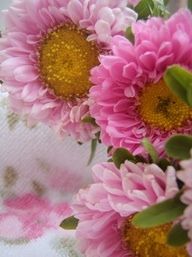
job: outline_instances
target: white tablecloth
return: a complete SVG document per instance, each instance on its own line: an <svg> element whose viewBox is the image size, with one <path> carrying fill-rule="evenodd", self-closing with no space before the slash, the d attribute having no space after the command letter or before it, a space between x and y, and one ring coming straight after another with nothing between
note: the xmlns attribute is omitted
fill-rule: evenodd
<svg viewBox="0 0 192 257"><path fill-rule="evenodd" d="M32 128L28 128L25 121L20 120L18 116L12 113L7 106L7 98L4 94L0 94L0 257L51 257L80 256L75 249L74 232L66 232L59 227L59 223L68 212L67 204L70 202L73 195L80 187L84 187L89 183L90 179L91 167L87 165L90 149L90 143L80 146L76 142L69 138L62 140L55 135L53 131L44 125L40 124ZM100 145L93 163L106 160L105 148Z"/></svg>

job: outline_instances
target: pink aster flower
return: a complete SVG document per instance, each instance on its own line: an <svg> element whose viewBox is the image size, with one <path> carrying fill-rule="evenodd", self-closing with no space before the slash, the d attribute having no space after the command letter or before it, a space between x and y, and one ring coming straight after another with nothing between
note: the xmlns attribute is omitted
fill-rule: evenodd
<svg viewBox="0 0 192 257"><path fill-rule="evenodd" d="M192 159L188 159L190 160L181 161L180 164L182 168L182 170L177 173L178 178L184 183L184 193L183 193L181 198L182 202L186 204L187 206L187 207L184 212L184 214L182 218L182 225L184 229L188 231L188 235L191 241L188 244L188 250L191 257L192 255Z"/></svg>
<svg viewBox="0 0 192 257"><path fill-rule="evenodd" d="M0 77L4 82L6 89L10 95L11 106L15 111L28 116L30 123L41 121L54 128L60 134L70 134L79 141L83 142L93 137L98 129L91 125L82 123L82 119L89 115L89 108L87 102L87 93L91 85L89 78L89 70L98 64L98 54L105 51L109 48L109 43L113 35L122 34L126 27L136 19L136 13L127 7L127 0L43 0L18 0L13 2L12 6L4 12L6 31L0 42L0 52L1 58L0 73Z"/></svg>
<svg viewBox="0 0 192 257"><path fill-rule="evenodd" d="M157 253L156 243L153 239L154 236L165 239L166 235L161 231L166 229L161 227L154 231L150 229L148 231L144 230L136 229L129 223L135 213L140 211L149 206L172 196L178 191L176 180L175 171L171 166L165 174L156 164L136 164L126 161L119 170L115 167L113 163L105 163L97 165L93 168L93 183L89 188L80 190L75 199L72 207L75 215L79 220L76 234L80 250L88 257L121 257L128 256L132 257L141 256L160 257L169 255L163 255L163 251L171 251L173 257L184 256L186 255L177 255L176 251L186 251L182 249L170 250L168 246L157 240L160 245L160 253ZM141 243L136 246L134 242ZM137 256L135 253L137 250Z"/></svg>
<svg viewBox="0 0 192 257"><path fill-rule="evenodd" d="M134 43L129 42L125 37L119 36L114 37L112 43L112 55L105 56L101 55L100 60L100 65L92 70L92 81L95 85L90 90L91 104L91 114L96 120L101 129L101 140L107 145L111 145L115 147L123 147L128 148L133 154L143 154L144 150L141 144L141 140L146 137L154 144L159 153L162 153L164 144L169 136L176 133L192 134L192 110L168 89L163 79L163 75L168 66L175 64L179 64L192 70L192 14L187 10L180 10L168 20L164 20L160 18L151 18L146 21L139 21L133 24L132 29L134 33L135 39Z"/></svg>
<svg viewBox="0 0 192 257"><path fill-rule="evenodd" d="M4 201L5 210L0 212L0 237L7 239L19 239L24 238L29 239L33 239L37 238L41 236L48 230L54 230L58 228L63 216L68 217L71 213L71 209L67 203L62 203L54 204L46 199L40 198L32 194L26 194L19 197L15 197Z"/></svg>

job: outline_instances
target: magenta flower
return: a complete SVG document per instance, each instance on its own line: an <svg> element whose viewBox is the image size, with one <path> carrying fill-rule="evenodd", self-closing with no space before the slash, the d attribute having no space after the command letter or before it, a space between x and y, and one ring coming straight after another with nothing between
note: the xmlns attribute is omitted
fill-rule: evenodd
<svg viewBox="0 0 192 257"><path fill-rule="evenodd" d="M156 164L136 164L126 161L119 170L115 167L113 163L105 163L97 165L93 168L93 178L94 182L86 189L80 190L75 199L72 207L75 215L79 220L76 234L80 250L88 257L122 257L127 256L134 257L138 256L147 257L160 257L164 256L175 257L185 257L188 255L177 255L187 251L184 249L173 249L165 244L166 233L168 228L165 226L154 229L144 230L137 229L133 227L130 222L134 214L153 204L175 195L178 190L176 180L175 171L171 166L165 174ZM165 252L171 253L166 256Z"/></svg>
<svg viewBox="0 0 192 257"><path fill-rule="evenodd" d="M95 0L39 0L33 1L19 0L13 2L12 6L4 13L5 18L6 32L0 42L0 54L1 56L0 77L4 82L6 89L9 93L12 108L23 115L27 115L30 123L41 121L46 123L53 128L61 135L66 134L70 134L77 140L83 142L93 138L98 130L95 126L83 123L82 119L89 115L89 108L87 102L87 93L91 85L89 78L89 73L91 68L98 64L98 56L100 52L104 53L109 47L109 43L113 35L122 34L126 27L136 19L136 13L127 7L127 0L115 0L111 1Z"/></svg>
<svg viewBox="0 0 192 257"><path fill-rule="evenodd" d="M146 21L137 21L132 27L135 37L135 43L129 42L125 37L119 36L114 37L112 43L112 55L105 56L101 55L100 60L100 65L92 70L92 82L96 85L90 89L91 104L91 114L96 120L101 129L101 140L108 146L128 148L133 154L143 154L144 150L141 144L141 140L146 137L154 144L159 153L162 153L164 144L169 136L176 133L192 134L192 109L190 108L169 90L163 79L163 75L168 66L175 64L179 64L192 70L192 14L187 10L180 10L169 19L165 21L160 18L151 18Z"/></svg>

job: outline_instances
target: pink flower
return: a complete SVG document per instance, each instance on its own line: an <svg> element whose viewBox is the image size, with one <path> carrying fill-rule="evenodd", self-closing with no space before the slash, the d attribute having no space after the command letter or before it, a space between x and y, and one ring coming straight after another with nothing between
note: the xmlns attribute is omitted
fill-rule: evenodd
<svg viewBox="0 0 192 257"><path fill-rule="evenodd" d="M43 235L45 231L54 229L58 228L60 223L64 216L66 217L71 214L71 209L67 203L62 203L54 204L46 200L31 194L22 195L24 196L9 199L4 201L5 210L0 213L0 237L8 239L18 239L22 238L29 239L34 239Z"/></svg>
<svg viewBox="0 0 192 257"><path fill-rule="evenodd" d="M132 252L129 246L125 248L122 238L122 228L126 222L131 216L145 208L166 198L172 197L178 190L176 182L175 173L174 169L170 167L165 174L156 164L134 164L126 160L119 171L112 163L105 163L97 165L93 168L93 175L94 183L87 189L80 190L75 199L72 207L75 215L79 220L76 234L80 250L88 257L114 257L135 256ZM150 257L158 256L160 255L154 255Z"/></svg>
<svg viewBox="0 0 192 257"><path fill-rule="evenodd" d="M122 34L126 27L136 19L136 13L127 7L127 0L89 0L38 0L34 1L28 0L16 0L8 10L4 12L6 28L6 32L0 42L0 54L1 58L0 77L10 95L10 100L13 110L27 116L30 124L38 121L42 121L55 129L60 135L69 134L77 140L83 142L93 138L98 130L95 126L82 122L83 118L89 115L89 108L87 102L87 93L91 85L89 78L89 70L98 64L98 56L100 52L104 53L109 47L109 43L113 35Z"/></svg>
<svg viewBox="0 0 192 257"><path fill-rule="evenodd" d="M169 90L163 79L163 75L168 66L175 64L180 64L192 70L192 14L187 10L180 10L169 19L165 21L160 18L151 18L146 21L139 21L133 24L132 28L136 41L132 43L122 36L114 36L112 43L112 55L105 56L101 55L100 60L100 65L92 70L92 81L95 85L90 90L90 104L91 114L96 120L101 129L101 140L107 145L111 145L115 147L123 147L128 148L133 154L143 154L144 150L141 144L141 140L146 137L154 144L159 153L163 153L163 147L165 142L170 135L177 133L192 134L192 109L190 108Z"/></svg>
<svg viewBox="0 0 192 257"><path fill-rule="evenodd" d="M182 202L186 204L187 206L184 212L184 214L182 218L182 225L184 229L188 231L188 235L191 241L188 244L188 250L191 257L192 255L192 159L188 159L190 160L181 161L180 164L182 168L182 170L177 173L178 178L184 183L184 193L183 193L181 198Z"/></svg>

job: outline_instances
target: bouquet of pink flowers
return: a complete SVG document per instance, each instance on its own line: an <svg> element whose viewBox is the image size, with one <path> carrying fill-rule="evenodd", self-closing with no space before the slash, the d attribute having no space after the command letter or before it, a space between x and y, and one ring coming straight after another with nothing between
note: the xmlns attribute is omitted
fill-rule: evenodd
<svg viewBox="0 0 192 257"><path fill-rule="evenodd" d="M10 105L13 111L25 118L30 126L40 122L47 124L62 138L66 135L73 137L80 145L91 140L91 151L89 163L93 160L97 144L105 144L109 159L92 167L92 182L88 188L80 189L79 193L75 195L70 207L70 216L61 222L61 228L75 230L78 249L87 257L192 257L192 12L192 1L188 0L188 8L178 10L175 14L170 14L167 5L169 1L157 0L35 0L15 0L7 11L3 12L5 27L0 40L0 78L2 82L2 89L8 92Z"/></svg>

